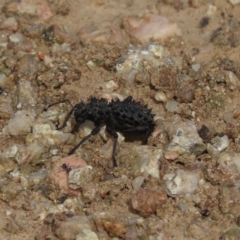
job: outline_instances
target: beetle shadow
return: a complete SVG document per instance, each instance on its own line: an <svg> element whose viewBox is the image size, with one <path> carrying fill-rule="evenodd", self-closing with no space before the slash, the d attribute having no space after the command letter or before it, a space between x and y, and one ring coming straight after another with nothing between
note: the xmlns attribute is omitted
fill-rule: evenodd
<svg viewBox="0 0 240 240"><path fill-rule="evenodd" d="M132 133L128 132L124 132L126 133L123 133L124 138L125 136L125 141L128 142L133 142L138 141L142 142L144 141L145 133L141 132L130 132Z"/></svg>

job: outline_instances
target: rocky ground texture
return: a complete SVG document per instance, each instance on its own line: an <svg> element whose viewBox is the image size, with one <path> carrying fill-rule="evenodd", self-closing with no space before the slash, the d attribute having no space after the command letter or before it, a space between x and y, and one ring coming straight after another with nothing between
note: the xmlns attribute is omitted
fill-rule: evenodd
<svg viewBox="0 0 240 240"><path fill-rule="evenodd" d="M82 239L103 240L117 239L136 240L202 239L206 240L219 239L240 239L240 102L239 98L240 84L240 4L238 0L180 0L176 1L166 0L125 0L121 1L105 0L77 1L51 0L0 1L0 4L0 187L0 239L7 240L33 239L38 240L78 240ZM88 101L92 97L122 101L129 96L152 109L154 116L155 128L146 146L141 145L142 134L119 135L117 154L118 167L113 168L111 159L113 140L106 132L104 128L79 148L74 155L68 156L68 152L95 127L91 121L85 121L76 134L70 133L76 123L73 116L64 128L58 130L72 106L67 102L49 105L66 99L72 104Z"/></svg>

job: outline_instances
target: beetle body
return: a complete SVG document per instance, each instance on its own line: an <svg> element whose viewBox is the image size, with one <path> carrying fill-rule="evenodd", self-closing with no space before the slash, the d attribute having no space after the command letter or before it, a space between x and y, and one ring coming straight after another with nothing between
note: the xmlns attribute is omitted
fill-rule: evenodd
<svg viewBox="0 0 240 240"><path fill-rule="evenodd" d="M58 128L58 130L66 126L67 122L73 113L75 118L76 124L72 131L73 133L77 131L81 125L85 120L90 120L94 122L95 126L91 133L82 139L68 154L73 154L77 148L87 140L93 135L99 133L100 129L103 125L106 125L106 129L109 134L115 138L112 157L114 166L118 166L115 159L117 143L117 137L118 139L117 131L124 133L125 132L144 132L145 136L143 142L146 145L148 138L153 131L155 125L153 118L154 114L152 114L150 109L133 100L131 96L128 96L124 101L112 100L109 104L106 99L101 99L91 98L88 104L82 102L75 105L68 114L61 127Z"/></svg>

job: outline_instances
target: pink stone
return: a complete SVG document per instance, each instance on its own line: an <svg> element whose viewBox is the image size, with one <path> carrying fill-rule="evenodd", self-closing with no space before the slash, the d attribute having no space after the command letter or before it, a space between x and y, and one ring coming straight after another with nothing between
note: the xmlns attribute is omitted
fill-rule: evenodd
<svg viewBox="0 0 240 240"><path fill-rule="evenodd" d="M87 166L87 163L83 160L80 158L76 157L76 155L72 155L65 157L54 163L50 176L56 186L57 186L65 192L71 195L78 195L80 191L69 188L68 183L68 172L62 168L62 165L65 164L70 168L84 167Z"/></svg>

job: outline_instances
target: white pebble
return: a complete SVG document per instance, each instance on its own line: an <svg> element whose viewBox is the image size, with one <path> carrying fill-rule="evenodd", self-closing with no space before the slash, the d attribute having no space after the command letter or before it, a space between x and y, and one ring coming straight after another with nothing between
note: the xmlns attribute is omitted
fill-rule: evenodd
<svg viewBox="0 0 240 240"><path fill-rule="evenodd" d="M61 47L58 43L54 43L52 46L51 51L52 53L56 53L60 52L61 48Z"/></svg>
<svg viewBox="0 0 240 240"><path fill-rule="evenodd" d="M80 167L73 169L69 172L68 179L68 185L73 189L79 189L79 188L84 186L85 184L89 184L92 180L92 168L91 166L87 166L85 167Z"/></svg>
<svg viewBox="0 0 240 240"><path fill-rule="evenodd" d="M5 29L9 30L16 31L18 27L18 23L14 17L10 17L6 19L2 22L2 23L0 27L2 28L0 29Z"/></svg>
<svg viewBox="0 0 240 240"><path fill-rule="evenodd" d="M228 153L224 152L222 153L221 153L219 158L218 160L218 164L222 167L226 169L230 172L234 172L235 173L240 174L240 153Z"/></svg>
<svg viewBox="0 0 240 240"><path fill-rule="evenodd" d="M8 123L7 126L4 127L3 132L8 134L10 135L14 135L14 136L26 134L31 132L31 128L36 115L34 111L32 110L20 110L13 114Z"/></svg>
<svg viewBox="0 0 240 240"><path fill-rule="evenodd" d="M136 177L132 182L132 185L134 190L137 191L139 190L144 181L144 177L140 176Z"/></svg>
<svg viewBox="0 0 240 240"><path fill-rule="evenodd" d="M239 4L240 2L240 0L229 0L229 2L233 5Z"/></svg>
<svg viewBox="0 0 240 240"><path fill-rule="evenodd" d="M70 52L71 51L71 47L69 43L64 43L61 45L61 49L63 53Z"/></svg>
<svg viewBox="0 0 240 240"><path fill-rule="evenodd" d="M144 176L146 176L150 175L155 178L159 178L159 167L161 159L163 155L163 153L162 149L157 149L153 147L147 146L134 146L131 150L126 156L124 161L126 165L130 166L131 171L134 176L140 176L138 175L144 174Z"/></svg>
<svg viewBox="0 0 240 240"><path fill-rule="evenodd" d="M97 240L99 239L95 232L92 231L88 229L83 229L82 232L83 233L81 233L76 236L76 240Z"/></svg>
<svg viewBox="0 0 240 240"><path fill-rule="evenodd" d="M200 179L201 179L201 173L198 171L192 171L178 169L175 174L167 174L162 178L166 180L165 185L170 195L179 195L193 192L198 188Z"/></svg>
<svg viewBox="0 0 240 240"><path fill-rule="evenodd" d="M167 100L167 98L164 92L162 91L158 91L155 95L155 100L161 102L166 102Z"/></svg>
<svg viewBox="0 0 240 240"><path fill-rule="evenodd" d="M33 139L37 141L40 141L45 147L49 147L61 144L61 143L66 142L72 137L72 134L70 133L64 133L60 131L56 130L53 130L50 125L51 124L43 123L37 123L33 125L33 133L31 134Z"/></svg>
<svg viewBox="0 0 240 240"><path fill-rule="evenodd" d="M26 164L24 163L29 163L36 159L39 159L41 155L42 155L44 151L44 147L40 144L36 142L35 142L27 146L19 146L18 150L14 159L18 164L19 165Z"/></svg>
<svg viewBox="0 0 240 240"><path fill-rule="evenodd" d="M228 135L224 135L223 137L216 136L216 137L211 140L213 141L211 141L213 145L217 150L221 152L222 151L228 147L229 145L229 140L227 136Z"/></svg>
<svg viewBox="0 0 240 240"><path fill-rule="evenodd" d="M24 41L23 40L23 35L20 33L15 33L11 35L10 36L9 38L11 42L15 42L16 43Z"/></svg>
<svg viewBox="0 0 240 240"><path fill-rule="evenodd" d="M237 76L231 71L226 71L227 77L227 79L226 79L229 84L231 89L234 90L235 88L235 87L239 86L239 80Z"/></svg>
<svg viewBox="0 0 240 240"><path fill-rule="evenodd" d="M89 60L86 64L89 69L92 70L97 67L96 66L96 65L93 61Z"/></svg>
<svg viewBox="0 0 240 240"><path fill-rule="evenodd" d="M11 216L12 214L12 212L7 210L6 212L6 216Z"/></svg>
<svg viewBox="0 0 240 240"><path fill-rule="evenodd" d="M114 90L118 88L118 84L117 84L112 80L110 80L110 81L106 83L106 89L113 89Z"/></svg>
<svg viewBox="0 0 240 240"><path fill-rule="evenodd" d="M16 93L18 102L18 107L21 108L28 105L33 106L34 106L37 104L37 100L36 100L38 95L36 90L32 85L30 81L24 79L20 79L18 82L17 89Z"/></svg>
<svg viewBox="0 0 240 240"><path fill-rule="evenodd" d="M192 69L196 72L199 71L200 67L200 65L201 64L197 63L192 65Z"/></svg>
<svg viewBox="0 0 240 240"><path fill-rule="evenodd" d="M209 4L207 11L207 16L211 16L217 11L217 7L211 4Z"/></svg>
<svg viewBox="0 0 240 240"><path fill-rule="evenodd" d="M176 111L179 104L178 102L174 100L171 100L167 102L166 105L166 109L170 112L175 112Z"/></svg>
<svg viewBox="0 0 240 240"><path fill-rule="evenodd" d="M53 62L52 58L50 56L46 55L44 57L44 64L49 67L53 67L54 66L52 62Z"/></svg>
<svg viewBox="0 0 240 240"><path fill-rule="evenodd" d="M209 144L207 144L207 150L210 156L216 158L214 157L218 158L220 154L220 150L219 152L213 145Z"/></svg>
<svg viewBox="0 0 240 240"><path fill-rule="evenodd" d="M203 145L203 141L199 136L196 125L193 121L187 120L184 123L180 118L176 117L176 118L171 124L171 128L168 129L168 134L170 137L172 139L167 148L167 151L175 152L175 151L179 153L179 154L183 154L187 152L195 154L199 154L206 150L206 148L204 144Z"/></svg>
<svg viewBox="0 0 240 240"><path fill-rule="evenodd" d="M157 44L151 44L148 46L148 50L152 53L157 57L162 58L164 55L164 49L161 45Z"/></svg>

